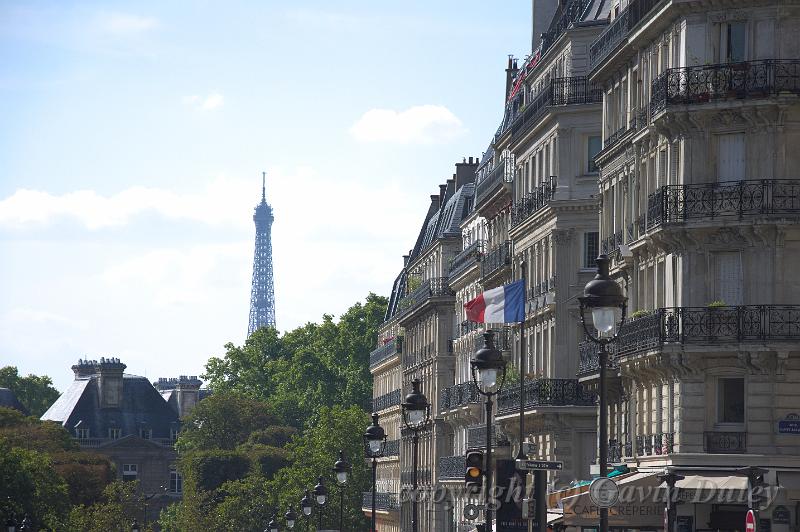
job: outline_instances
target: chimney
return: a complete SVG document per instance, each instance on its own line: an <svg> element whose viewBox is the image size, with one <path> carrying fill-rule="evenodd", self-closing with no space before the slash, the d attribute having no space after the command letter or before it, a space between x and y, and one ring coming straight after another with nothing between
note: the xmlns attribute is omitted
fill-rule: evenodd
<svg viewBox="0 0 800 532"><path fill-rule="evenodd" d="M76 380L79 379L88 377L95 374L95 367L97 363L96 361L90 360L79 359L76 365L74 365L70 368L73 370Z"/></svg>
<svg viewBox="0 0 800 532"><path fill-rule="evenodd" d="M199 392L202 382L195 376L180 376L175 390L178 415L182 418L190 413L192 409L196 406L199 401Z"/></svg>
<svg viewBox="0 0 800 532"><path fill-rule="evenodd" d="M101 408L117 408L121 405L123 390L123 373L126 367L118 358L101 358L100 363L96 365L97 371L99 375L98 382Z"/></svg>
<svg viewBox="0 0 800 532"><path fill-rule="evenodd" d="M505 96L503 104L505 105L509 98L511 91L513 87L513 79L516 75L518 71L517 65L513 55L508 55L508 61L506 71L506 81Z"/></svg>
<svg viewBox="0 0 800 532"><path fill-rule="evenodd" d="M469 157L467 161L460 163L456 163L456 172L453 177L455 184L455 190L457 190L465 184L474 182L475 178L475 174L478 164L477 158Z"/></svg>
<svg viewBox="0 0 800 532"><path fill-rule="evenodd" d="M403 255L403 267L405 268L407 266L410 256L411 255L405 254L407 255Z"/></svg>
<svg viewBox="0 0 800 532"><path fill-rule="evenodd" d="M441 200L440 195L431 195L430 197L432 206L431 204L432 209L437 210L441 204Z"/></svg>

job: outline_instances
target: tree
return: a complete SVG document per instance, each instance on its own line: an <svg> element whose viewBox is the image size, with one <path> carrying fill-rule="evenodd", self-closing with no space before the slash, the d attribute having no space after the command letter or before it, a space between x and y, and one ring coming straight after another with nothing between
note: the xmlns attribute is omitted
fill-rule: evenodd
<svg viewBox="0 0 800 532"><path fill-rule="evenodd" d="M130 530L133 520L142 518L140 511L142 504L138 481L129 482L115 481L107 486L104 491L102 500L88 506L82 505L73 507L69 514L67 529L72 532L108 532L113 531L126 532Z"/></svg>
<svg viewBox="0 0 800 532"><path fill-rule="evenodd" d="M38 376L31 374L25 377L20 377L17 367L13 366L0 367L0 387L8 388L13 391L17 398L30 412L35 417L41 417L48 408L53 404L60 394L52 385L52 380L47 376Z"/></svg>

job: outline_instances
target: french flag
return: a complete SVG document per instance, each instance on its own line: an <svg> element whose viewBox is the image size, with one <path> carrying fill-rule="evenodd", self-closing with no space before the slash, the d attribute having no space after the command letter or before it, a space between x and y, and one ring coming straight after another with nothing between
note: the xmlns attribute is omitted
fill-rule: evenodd
<svg viewBox="0 0 800 532"><path fill-rule="evenodd" d="M525 308L524 301L524 280L519 280L509 284L486 291L464 305L468 320L480 323L518 323L524 321Z"/></svg>

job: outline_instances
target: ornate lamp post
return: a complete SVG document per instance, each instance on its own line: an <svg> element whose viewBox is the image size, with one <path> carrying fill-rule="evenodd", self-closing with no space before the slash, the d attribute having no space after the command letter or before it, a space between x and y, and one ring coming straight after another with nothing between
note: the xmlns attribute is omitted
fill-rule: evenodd
<svg viewBox="0 0 800 532"><path fill-rule="evenodd" d="M418 499L417 495L418 483L417 477L419 433L426 425L430 418L430 405L427 399L420 389L421 381L417 378L412 381L412 392L405 397L405 399L401 405L404 425L413 432L413 452L412 489L413 493L412 498L412 532L418 532L418 524L417 509Z"/></svg>
<svg viewBox="0 0 800 532"><path fill-rule="evenodd" d="M606 373L608 362L607 344L617 340L620 330L624 324L627 300L620 285L609 277L609 258L602 253L597 259L597 274L594 279L588 282L584 289L584 295L579 297L581 322L588 338L599 345L599 454L600 476L606 478L608 467L608 438L606 384ZM600 508L600 532L608 532L608 508ZM597 333L593 333L587 324L585 312L588 308L591 312L592 322Z"/></svg>
<svg viewBox="0 0 800 532"><path fill-rule="evenodd" d="M313 510L313 502L311 498L309 490L306 490L303 497L300 502L300 506L302 514L309 520Z"/></svg>
<svg viewBox="0 0 800 532"><path fill-rule="evenodd" d="M313 489L313 493L317 504L320 508L318 516L318 528L322 530L322 511L327 502L327 489L324 485L322 476L318 476L318 482Z"/></svg>
<svg viewBox="0 0 800 532"><path fill-rule="evenodd" d="M333 469L336 476L336 480L340 487L340 511L339 528L340 532L343 532L343 518L344 496L345 486L348 480L348 475L350 471L351 467L344 456L344 452L340 449L339 454L339 458L335 463Z"/></svg>
<svg viewBox="0 0 800 532"><path fill-rule="evenodd" d="M276 515L277 514L273 513L267 527L267 532L279 532L278 524L276 519Z"/></svg>
<svg viewBox="0 0 800 532"><path fill-rule="evenodd" d="M493 332L485 332L484 337L484 347L477 351L470 363L473 381L479 392L486 397L486 425L485 480L486 484L485 507L485 530L490 531L492 526L491 495L492 474L491 469L492 425L493 396L501 392L505 379L507 362L503 358L501 352L494 347Z"/></svg>
<svg viewBox="0 0 800 532"><path fill-rule="evenodd" d="M288 511L283 515L286 521L286 525L288 529L293 529L296 523L297 516L290 505Z"/></svg>
<svg viewBox="0 0 800 532"><path fill-rule="evenodd" d="M677 511L677 502L675 495L675 488L677 481L682 480L686 477L676 473L670 468L665 468L663 472L657 476L660 482L666 483L667 487L666 500L666 527L665 532L674 532L676 523Z"/></svg>
<svg viewBox="0 0 800 532"><path fill-rule="evenodd" d="M379 415L376 413L372 413L372 423L366 430L363 436L365 452L366 457L372 459L372 488L371 521L371 528L370 532L375 532L376 528L376 491L377 469L377 459L383 457L385 453L387 436L384 430L378 423Z"/></svg>

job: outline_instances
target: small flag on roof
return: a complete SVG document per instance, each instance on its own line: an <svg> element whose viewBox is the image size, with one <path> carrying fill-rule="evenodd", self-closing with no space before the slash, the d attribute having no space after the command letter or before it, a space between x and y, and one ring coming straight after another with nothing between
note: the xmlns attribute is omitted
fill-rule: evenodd
<svg viewBox="0 0 800 532"><path fill-rule="evenodd" d="M524 321L525 307L524 280L519 280L509 284L486 291L464 305L468 320L480 323L518 323Z"/></svg>

